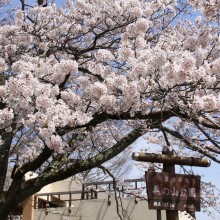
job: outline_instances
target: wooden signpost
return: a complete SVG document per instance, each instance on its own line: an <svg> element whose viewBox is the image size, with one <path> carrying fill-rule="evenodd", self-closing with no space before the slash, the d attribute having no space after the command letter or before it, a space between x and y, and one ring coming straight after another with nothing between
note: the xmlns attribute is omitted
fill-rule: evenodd
<svg viewBox="0 0 220 220"><path fill-rule="evenodd" d="M192 212L196 211L200 211L200 176L188 175L175 174L164 172L154 172L150 171L146 173L147 191L148 195L149 209L177 210L182 211L188 211Z"/></svg>
<svg viewBox="0 0 220 220"><path fill-rule="evenodd" d="M148 195L148 201L149 209L157 209L157 219L161 220L161 215L160 210L166 210L167 220L179 220L178 215L178 211L187 211L191 212L200 211L200 176L190 175L175 174L175 165L195 166L204 167L208 167L211 165L211 161L206 159L195 158L189 157L179 157L173 155L173 151L167 148L163 148L162 154L136 153L138 152L132 154L132 159L138 161L158 163L163 163L163 172L154 172L154 170L149 170L146 174L147 191Z"/></svg>

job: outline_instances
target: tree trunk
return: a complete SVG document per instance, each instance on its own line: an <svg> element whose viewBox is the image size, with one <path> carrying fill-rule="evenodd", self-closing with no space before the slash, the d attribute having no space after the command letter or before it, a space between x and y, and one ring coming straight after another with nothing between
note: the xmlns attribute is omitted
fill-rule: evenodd
<svg viewBox="0 0 220 220"><path fill-rule="evenodd" d="M19 204L18 197L19 199L19 192L21 188L22 178L19 179L15 181L14 180L10 187L10 188L6 194L5 192L5 194L0 202L0 219L3 220L7 220L8 218L8 216L13 209L16 208Z"/></svg>
<svg viewBox="0 0 220 220"><path fill-rule="evenodd" d="M8 163L9 156L10 152L10 148L13 136L13 134L0 132L4 142L0 147L0 166L1 170L0 175L0 201L2 196L2 195L4 188L5 181L7 173Z"/></svg>

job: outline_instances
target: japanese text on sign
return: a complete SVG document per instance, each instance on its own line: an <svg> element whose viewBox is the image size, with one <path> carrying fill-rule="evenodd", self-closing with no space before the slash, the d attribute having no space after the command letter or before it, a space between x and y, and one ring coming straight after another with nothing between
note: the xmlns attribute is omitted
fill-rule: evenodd
<svg viewBox="0 0 220 220"><path fill-rule="evenodd" d="M149 206L150 209L163 209L167 210L194 211L200 211L200 176L188 175L174 174L163 172L159 173L155 172L146 172L147 192L148 192Z"/></svg>

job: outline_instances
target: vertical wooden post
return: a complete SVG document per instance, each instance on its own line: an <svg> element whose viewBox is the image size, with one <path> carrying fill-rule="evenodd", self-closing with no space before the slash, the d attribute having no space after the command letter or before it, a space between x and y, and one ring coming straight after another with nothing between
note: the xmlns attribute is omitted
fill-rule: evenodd
<svg viewBox="0 0 220 220"><path fill-rule="evenodd" d="M37 203L37 196L34 196L34 209L39 208L39 207Z"/></svg>
<svg viewBox="0 0 220 220"><path fill-rule="evenodd" d="M179 220L178 213L178 211L174 210L166 210L166 219L169 220ZM175 173L175 165L173 165L163 164L163 172L174 173ZM163 148L162 153L163 154L168 156L173 157L173 150L172 150L167 147L168 148Z"/></svg>
<svg viewBox="0 0 220 220"><path fill-rule="evenodd" d="M87 187L86 192L86 198L88 201L89 197L89 191Z"/></svg>
<svg viewBox="0 0 220 220"><path fill-rule="evenodd" d="M90 191L91 195L91 199L94 199L93 187L92 189L91 187Z"/></svg>
<svg viewBox="0 0 220 220"><path fill-rule="evenodd" d="M161 215L161 210L157 209L157 220L162 220Z"/></svg>
<svg viewBox="0 0 220 220"><path fill-rule="evenodd" d="M71 207L72 199L72 194L70 192L69 197L69 207Z"/></svg>
<svg viewBox="0 0 220 220"><path fill-rule="evenodd" d="M86 199L85 198L85 184L83 182L82 186L81 199L82 200Z"/></svg>
<svg viewBox="0 0 220 220"><path fill-rule="evenodd" d="M60 197L60 193L58 196L58 207L60 207L60 200L61 202Z"/></svg>

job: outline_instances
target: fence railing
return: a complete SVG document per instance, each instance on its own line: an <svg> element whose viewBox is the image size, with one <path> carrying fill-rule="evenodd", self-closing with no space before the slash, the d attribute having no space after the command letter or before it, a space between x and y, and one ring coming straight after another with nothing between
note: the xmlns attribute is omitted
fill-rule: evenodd
<svg viewBox="0 0 220 220"><path fill-rule="evenodd" d="M144 178L140 178L138 179L132 179L124 180L123 182L117 181L116 182L116 188L114 188L114 186L113 181L91 182L86 183L82 184L82 190L71 191L55 192L43 193L39 193L34 196L34 209L43 208L67 207L71 207L73 205L73 201L80 200L98 199L99 198L99 194L106 192L111 192L115 191L120 192L124 197L124 193L128 190L136 190L141 188L141 187L140 183L144 182Z"/></svg>

